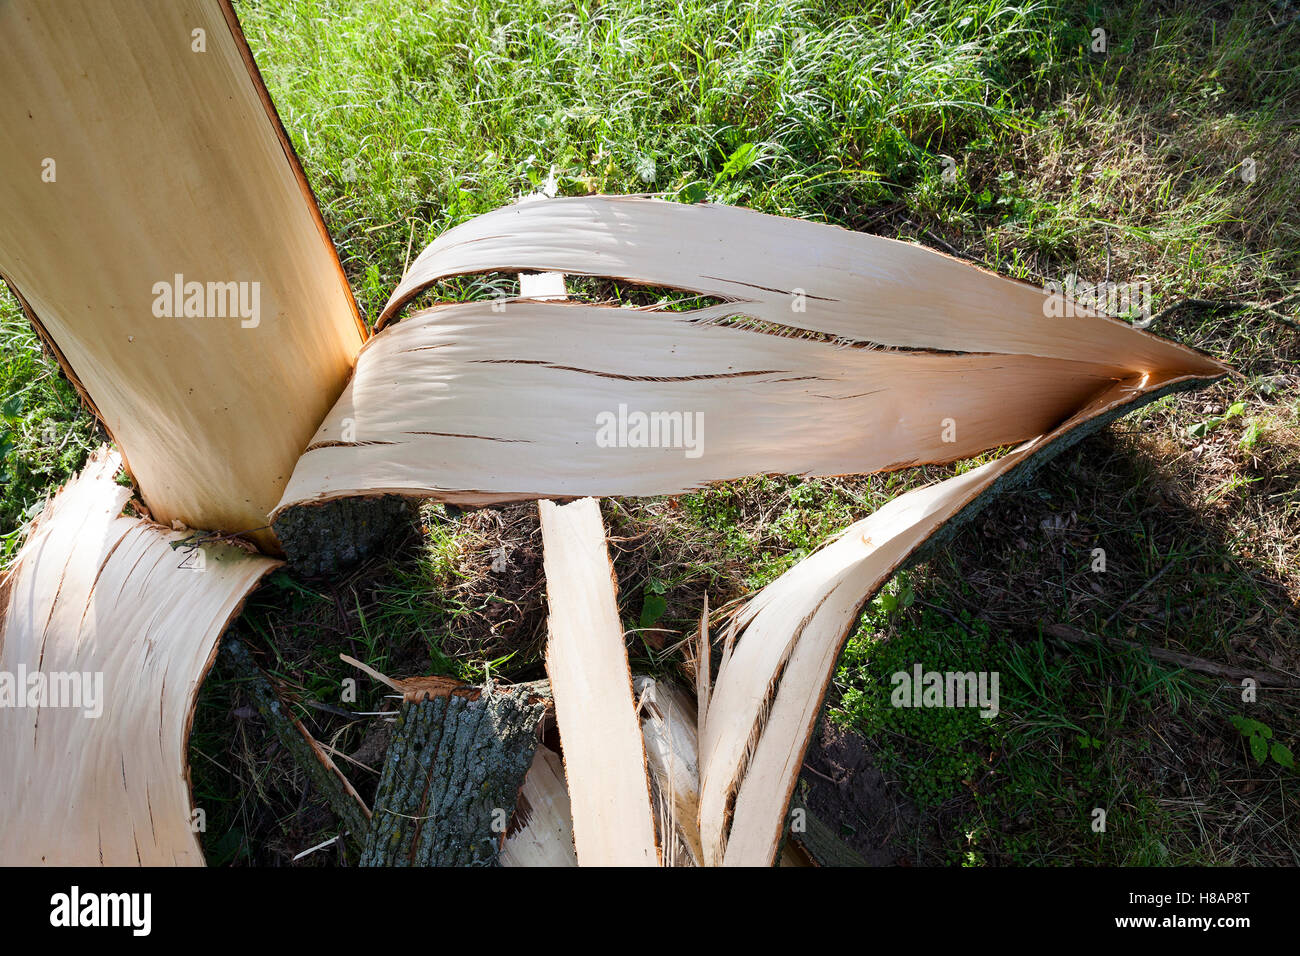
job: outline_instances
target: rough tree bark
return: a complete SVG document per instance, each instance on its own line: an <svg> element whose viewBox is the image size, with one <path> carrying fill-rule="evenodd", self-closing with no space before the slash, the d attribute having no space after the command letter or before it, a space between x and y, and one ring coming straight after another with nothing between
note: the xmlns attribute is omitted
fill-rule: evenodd
<svg viewBox="0 0 1300 956"><path fill-rule="evenodd" d="M539 740L538 729L547 709L549 690L545 685L527 684L506 688L460 688L445 696L402 703L376 795L373 821L361 860L362 866L494 866Z"/></svg>
<svg viewBox="0 0 1300 956"><path fill-rule="evenodd" d="M418 502L392 494L378 497L342 499L311 506L291 508L278 515L272 527L285 553L288 567L304 577L334 576L351 569L369 557L390 551L391 547L412 532L418 522Z"/></svg>

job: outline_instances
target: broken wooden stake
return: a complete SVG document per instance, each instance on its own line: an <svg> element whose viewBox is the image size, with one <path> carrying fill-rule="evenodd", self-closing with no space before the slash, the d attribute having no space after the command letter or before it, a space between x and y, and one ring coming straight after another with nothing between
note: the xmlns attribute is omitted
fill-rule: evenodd
<svg viewBox="0 0 1300 956"><path fill-rule="evenodd" d="M549 613L546 665L554 697L572 811L577 858L582 865L660 865L644 747L634 704L631 679L603 522L596 499L587 498L562 506L549 501L539 501Z"/></svg>

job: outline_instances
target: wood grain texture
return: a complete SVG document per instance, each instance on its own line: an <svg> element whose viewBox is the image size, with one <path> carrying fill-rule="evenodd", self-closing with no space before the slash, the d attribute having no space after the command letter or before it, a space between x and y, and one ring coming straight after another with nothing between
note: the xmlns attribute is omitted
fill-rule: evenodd
<svg viewBox="0 0 1300 956"><path fill-rule="evenodd" d="M276 548L266 520L307 441L344 386L365 331L311 195L224 0L98 0L92 4L15 0L0 5L0 90L0 274L20 293L31 315L120 447L155 519L199 528L248 533L266 548ZM176 281L202 283L205 316L184 315L184 302L168 317L154 286ZM208 283L244 283L248 318L224 301L229 287L221 285L208 310ZM196 52L194 30L203 30L204 51ZM52 160L54 181L42 178Z"/></svg>
<svg viewBox="0 0 1300 956"><path fill-rule="evenodd" d="M561 507L547 500L539 503L549 610L546 667L554 699L573 820L574 838L578 861L585 866L658 866L659 860L642 735L636 712L602 519L595 499L583 499Z"/></svg>
<svg viewBox="0 0 1300 956"><path fill-rule="evenodd" d="M1010 355L954 355L853 349L739 328L697 324L687 315L543 302L514 302L499 313L491 303L444 306L409 317L366 343L354 376L297 465L275 516L294 506L383 493L435 498L468 505L537 497L679 494L714 481L761 473L828 475L867 473L925 462L956 460L1033 437L1058 424L1089 397L1130 373L1121 365ZM646 424L643 441L632 432L638 420Z"/></svg>
<svg viewBox="0 0 1300 956"><path fill-rule="evenodd" d="M899 496L796 565L739 608L730 621L724 656L704 719L700 751L701 784L700 819L706 865L766 866L774 862L786 824L786 813L838 656L863 604L924 547L932 547L957 519L966 520L1015 478L1043 465L1084 433L1163 394L1201 382L1195 375L1119 383L1092 400L1057 428L998 459L966 473Z"/></svg>
<svg viewBox="0 0 1300 956"><path fill-rule="evenodd" d="M699 835L699 780L696 700L692 693L677 683L641 675L633 679L652 787L661 854L665 866L700 866L703 858Z"/></svg>
<svg viewBox="0 0 1300 956"><path fill-rule="evenodd" d="M559 755L544 745L539 745L520 791L516 808L517 828L507 836L499 858L502 867L546 866L574 867L578 865L573 839L572 813L565 780L563 762Z"/></svg>
<svg viewBox="0 0 1300 956"><path fill-rule="evenodd" d="M1106 364L1118 362L1144 373L1179 368L1213 374L1218 364L1200 354L1076 306L1073 315L1048 317L1061 298L1025 282L1005 278L919 245L730 206L682 204L635 197L594 196L519 203L479 216L439 236L413 263L382 312L377 327L390 323L407 301L444 277L488 271L531 271L606 276L718 297L729 301L702 313L705 319L738 312L780 325L894 347L1029 355Z"/></svg>
<svg viewBox="0 0 1300 956"><path fill-rule="evenodd" d="M80 674L83 687L103 681L98 717L51 697L0 707L0 806L0 865L202 865L198 834L192 829L187 744L197 690L213 659L218 640L246 596L277 562L226 544L203 544L203 570L186 570L187 551L171 547L185 536L121 513L131 490L114 482L121 459L104 449L48 504L0 586L5 617L0 628L0 675L41 674L51 692L58 675Z"/></svg>
<svg viewBox="0 0 1300 956"><path fill-rule="evenodd" d="M1224 367L1199 353L1093 313L1054 318L1046 314L1058 297L917 246L723 206L692 206L631 198L594 197L526 202L479 217L442 235L416 260L384 312L391 321L405 301L444 277L470 272L531 269L625 277L727 299L725 303L684 312L624 309L525 299L435 307L392 324L365 345L352 381L312 439L276 509L389 492L474 505L547 497L674 494L717 481L761 473L841 475L953 461L1045 434L1116 382L1223 374ZM634 419L651 423L642 441L633 436Z"/></svg>

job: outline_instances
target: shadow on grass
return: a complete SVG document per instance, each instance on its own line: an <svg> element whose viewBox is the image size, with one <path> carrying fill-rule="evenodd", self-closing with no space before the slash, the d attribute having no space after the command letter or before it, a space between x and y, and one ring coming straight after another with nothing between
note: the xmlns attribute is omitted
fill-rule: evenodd
<svg viewBox="0 0 1300 956"><path fill-rule="evenodd" d="M870 614L859 640L885 642L885 652L850 648L842 660L831 712L868 735L859 763L885 772L860 776L863 808L879 806L881 787L891 788L901 816L920 798L919 834L888 844L901 861L919 863L1294 864L1300 837L1294 770L1255 761L1230 718L1237 713L1262 721L1293 750L1300 741L1300 697L1295 689L1260 688L1255 702L1243 703L1241 683L1176 668L1105 638L1185 652L1208 662L1287 675L1300 686L1300 614L1289 583L1267 565L1241 557L1230 513L1183 505L1164 472L1126 436L1110 434L1089 439L1040 473L1024 491L1002 497L910 577L912 603L890 615ZM992 731L977 718L890 711L889 672L911 668L911 653L930 671L1000 670L1002 710ZM1066 623L1104 638L1095 643L1067 644L1042 635L1044 625ZM817 766L802 779L815 794L829 788ZM838 781L838 802L853 814L853 798ZM1107 811L1106 832L1092 830L1097 807ZM879 831L861 812L847 826ZM904 642L905 656L887 653L890 641ZM963 764L941 759L952 751L971 758ZM1262 476L1285 490L1288 475ZM1105 572L1095 570L1098 547L1105 551ZM832 748L846 746L831 732Z"/></svg>

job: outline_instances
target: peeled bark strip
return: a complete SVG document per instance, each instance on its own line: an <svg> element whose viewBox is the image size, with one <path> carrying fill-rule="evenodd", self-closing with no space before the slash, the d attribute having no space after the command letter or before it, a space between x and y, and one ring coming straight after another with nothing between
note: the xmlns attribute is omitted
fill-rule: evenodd
<svg viewBox="0 0 1300 956"><path fill-rule="evenodd" d="M549 614L546 665L554 698L571 806L577 858L583 866L659 865L644 745L633 698L627 655L615 598L615 586L599 506L593 498L562 506L549 501L539 502Z"/></svg>
<svg viewBox="0 0 1300 956"><path fill-rule="evenodd" d="M594 197L530 202L497 210L447 232L421 254L386 307L383 318L390 321L406 301L442 278L470 272L516 270L612 276L728 299L723 304L681 313L526 300L439 306L390 325L363 348L351 383L310 441L277 508L383 493L433 497L464 506L543 497L670 494L757 473L857 474L960 459L1045 434L1118 381L1145 390L1147 382L1182 377L1216 378L1225 370L1213 360L1030 286L910 244L723 206L694 206L631 198Z"/></svg>
<svg viewBox="0 0 1300 956"><path fill-rule="evenodd" d="M101 448L82 472L48 503L0 585L0 703L0 865L203 865L192 811L186 746L198 688L214 657L218 639L250 591L277 562L222 543L206 543L196 553L172 546L186 536L121 513L131 492L114 481L121 464L118 455ZM99 699L72 706L58 695L76 682ZM31 698L25 677L40 673L46 696Z"/></svg>
<svg viewBox="0 0 1300 956"><path fill-rule="evenodd" d="M775 580L735 613L727 638L732 650L721 666L705 719L701 747L701 834L708 865L769 865L774 861L786 823L786 812L837 658L861 608L902 565L952 532L952 518L968 520L1004 487L1027 480L1029 474L1087 434L1137 406L1171 392L1196 385L1200 379L1185 376L1161 382L1121 383L1099 396L1060 427L1001 458L967 473L898 497Z"/></svg>
<svg viewBox="0 0 1300 956"><path fill-rule="evenodd" d="M0 274L21 295L31 318L123 452L151 515L162 523L248 534L269 551L276 546L266 520L306 443L346 383L364 334L334 249L226 0L101 0L79 3L13 0L0 5L0 210Z"/></svg>
<svg viewBox="0 0 1300 956"><path fill-rule="evenodd" d="M495 865L538 741L537 728L546 708L526 684L515 688L487 689L475 698L453 694L402 703L377 792L373 820L361 861L362 866L448 866Z"/></svg>

